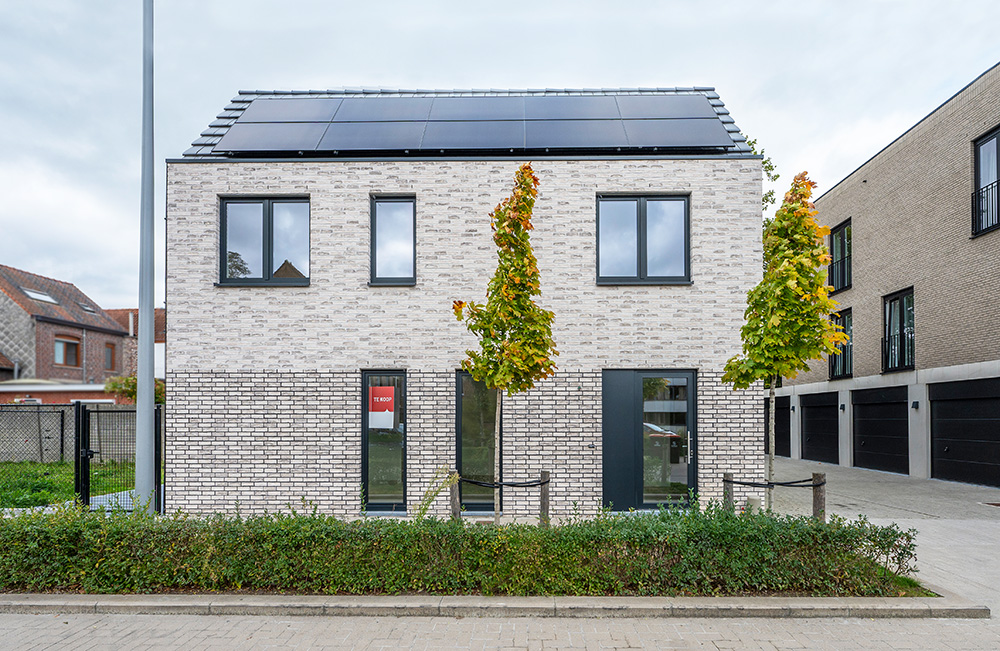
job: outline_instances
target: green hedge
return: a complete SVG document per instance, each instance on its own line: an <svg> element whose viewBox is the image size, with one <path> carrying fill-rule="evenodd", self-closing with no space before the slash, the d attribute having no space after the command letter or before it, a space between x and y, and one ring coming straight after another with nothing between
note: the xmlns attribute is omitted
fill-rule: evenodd
<svg viewBox="0 0 1000 651"><path fill-rule="evenodd" d="M525 595L722 595L792 593L819 595L894 595L892 573L909 574L914 558L914 532L837 519L826 525L808 519L759 514L732 515L713 505L701 510L697 505L688 510L626 515L606 514L545 529L532 525L488 526L433 519L409 521L385 518L369 518L348 522L313 512L241 517L216 516L205 519L178 514L167 517L94 512L68 507L49 514L28 512L0 520L0 590L67 590L102 593L178 590L252 590L332 594L467 593Z"/></svg>

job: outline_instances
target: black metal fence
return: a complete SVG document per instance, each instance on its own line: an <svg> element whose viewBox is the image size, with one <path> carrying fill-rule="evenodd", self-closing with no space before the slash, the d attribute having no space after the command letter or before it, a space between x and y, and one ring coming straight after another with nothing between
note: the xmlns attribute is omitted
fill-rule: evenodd
<svg viewBox="0 0 1000 651"><path fill-rule="evenodd" d="M998 189L1000 182L995 182L974 192L972 196L973 205L972 228L973 235L977 235L1000 227L1000 201L998 195Z"/></svg>

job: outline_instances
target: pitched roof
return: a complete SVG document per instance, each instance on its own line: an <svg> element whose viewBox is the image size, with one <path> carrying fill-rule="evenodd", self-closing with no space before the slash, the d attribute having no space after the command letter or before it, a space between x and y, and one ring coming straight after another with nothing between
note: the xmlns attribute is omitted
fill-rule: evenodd
<svg viewBox="0 0 1000 651"><path fill-rule="evenodd" d="M6 370L10 370L14 368L14 364L11 360L1 353L0 354L0 369Z"/></svg>
<svg viewBox="0 0 1000 651"><path fill-rule="evenodd" d="M710 87L667 88L464 90L379 89L355 88L300 91L241 91L183 155L187 158L255 157L358 157L373 158L406 155L436 156L475 153L486 155L566 155L572 153L611 153L617 155L692 153L745 157L753 154L718 94Z"/></svg>
<svg viewBox="0 0 1000 651"><path fill-rule="evenodd" d="M138 333L138 308L124 308L122 309L108 309L104 311L112 318L126 331L130 333ZM166 343L166 312L165 308L154 308L154 343ZM132 319L132 328L130 328L129 314Z"/></svg>
<svg viewBox="0 0 1000 651"><path fill-rule="evenodd" d="M93 301L74 285L70 283L35 274L0 264L0 290L8 296L26 312L36 318L68 322L79 326L115 332L123 332L122 328Z"/></svg>

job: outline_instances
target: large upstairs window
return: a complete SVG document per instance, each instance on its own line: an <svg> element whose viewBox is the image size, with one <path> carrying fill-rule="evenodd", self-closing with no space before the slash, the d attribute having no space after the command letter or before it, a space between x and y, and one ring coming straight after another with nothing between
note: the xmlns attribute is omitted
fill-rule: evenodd
<svg viewBox="0 0 1000 651"><path fill-rule="evenodd" d="M852 313L850 309L845 309L831 316L831 320L837 325L841 326L848 339L846 343L837 345L840 354L829 355L829 375L831 380L836 379L851 377L853 372L852 329Z"/></svg>
<svg viewBox="0 0 1000 651"><path fill-rule="evenodd" d="M831 262L829 268L828 281L834 292L850 287L852 283L852 273L851 268L852 232L851 221L847 220L833 229L830 236L830 242Z"/></svg>
<svg viewBox="0 0 1000 651"><path fill-rule="evenodd" d="M309 201L305 199L291 199L235 198L222 200L220 275L220 285L286 285L303 286L309 284L309 264L310 250L309 227L310 220Z"/></svg>
<svg viewBox="0 0 1000 651"><path fill-rule="evenodd" d="M598 284L686 284L690 282L688 203L687 197L653 196L645 197L605 195L598 198Z"/></svg>
<svg viewBox="0 0 1000 651"><path fill-rule="evenodd" d="M973 195L972 235L975 236L1000 228L1000 210L998 208L998 160L1000 137L1000 129L979 140L976 144L976 189Z"/></svg>
<svg viewBox="0 0 1000 651"><path fill-rule="evenodd" d="M416 260L415 241L416 221L415 223L416 201L414 197L373 197L372 204L371 227L371 285L414 285Z"/></svg>
<svg viewBox="0 0 1000 651"><path fill-rule="evenodd" d="M883 372L890 372L914 368L914 309L913 288L909 288L885 297L883 313L884 325L884 335L882 343L883 363L882 368Z"/></svg>

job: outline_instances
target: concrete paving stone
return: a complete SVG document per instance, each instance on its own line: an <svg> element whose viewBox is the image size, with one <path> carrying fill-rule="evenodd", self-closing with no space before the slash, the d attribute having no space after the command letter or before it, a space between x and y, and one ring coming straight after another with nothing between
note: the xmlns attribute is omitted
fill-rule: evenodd
<svg viewBox="0 0 1000 651"><path fill-rule="evenodd" d="M136 595L101 595L96 597L94 612L101 614L144 614L157 615L172 614L205 615L210 614L209 604L211 599L210 595Z"/></svg>
<svg viewBox="0 0 1000 651"><path fill-rule="evenodd" d="M555 615L561 617L664 617L670 614L673 601L669 598L617 597L562 596L555 598Z"/></svg>
<svg viewBox="0 0 1000 651"><path fill-rule="evenodd" d="M340 616L434 616L439 615L441 598L436 596L399 597L365 596L337 596L325 598L324 614Z"/></svg>
<svg viewBox="0 0 1000 651"><path fill-rule="evenodd" d="M440 615L454 617L520 617L524 616L549 617L556 615L555 599L551 597L506 597L486 598L478 596L445 596L440 599Z"/></svg>
<svg viewBox="0 0 1000 651"><path fill-rule="evenodd" d="M299 616L310 615L323 615L328 598L324 596L283 596L261 595L213 595L209 601L209 613L215 615Z"/></svg>

